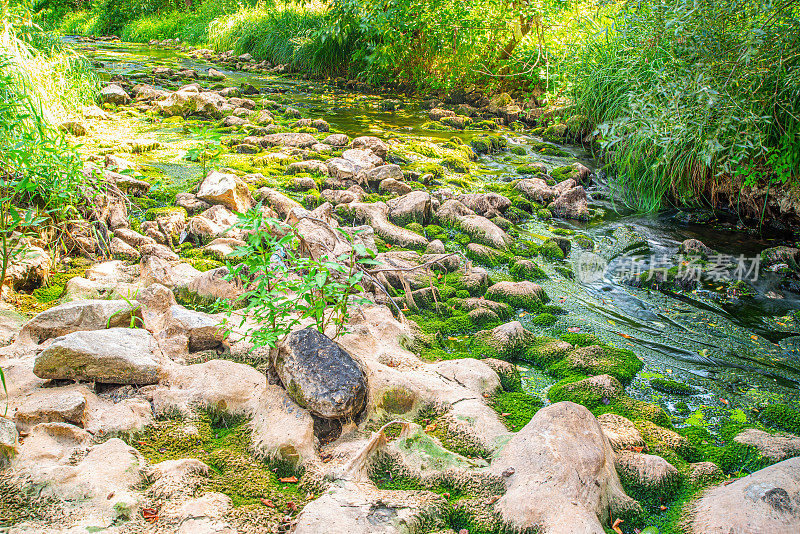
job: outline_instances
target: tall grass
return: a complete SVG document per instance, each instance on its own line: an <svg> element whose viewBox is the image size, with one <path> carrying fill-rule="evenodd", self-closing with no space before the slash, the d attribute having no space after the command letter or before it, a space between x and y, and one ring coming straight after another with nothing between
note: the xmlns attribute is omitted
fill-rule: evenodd
<svg viewBox="0 0 800 534"><path fill-rule="evenodd" d="M667 198L683 203L736 194L733 178L747 174L741 170L754 161L761 165L773 153L791 161L782 168L781 181L800 173L800 139L798 127L800 114L800 17L794 4L766 5L756 0L737 0L726 3L703 0L647 0L616 12L612 25L606 25L592 35L572 59L569 69L576 114L585 115L597 125L603 145L615 167L617 192L629 205L646 211L658 208Z"/></svg>
<svg viewBox="0 0 800 534"><path fill-rule="evenodd" d="M7 189L11 183L15 191L13 202L22 202L33 206L51 218L64 218L75 212L70 208L82 200L80 169L83 165L77 152L57 129L58 124L79 114L82 106L93 102L98 84L86 61L32 25L28 13L4 10L0 15L0 100L3 104L0 108L0 171Z"/></svg>

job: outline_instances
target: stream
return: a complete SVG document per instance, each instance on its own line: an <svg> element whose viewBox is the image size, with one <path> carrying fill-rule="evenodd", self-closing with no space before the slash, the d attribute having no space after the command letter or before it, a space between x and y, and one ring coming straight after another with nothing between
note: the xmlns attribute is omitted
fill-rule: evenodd
<svg viewBox="0 0 800 534"><path fill-rule="evenodd" d="M541 160L549 166L568 165L577 160L596 172L594 183L588 188L591 208L605 209L605 216L586 223L557 219L546 221L528 220L518 230L535 237L576 232L590 237L601 249L606 242L612 251L620 234L635 235L637 246L626 254L611 253L602 258L608 267L598 276L588 279L553 276L541 283L554 303L569 311L547 328L532 326L529 315L519 314L519 321L538 333L564 331L592 333L608 343L635 351L646 365L628 388L630 396L659 402L673 411L677 401L685 401L691 411L701 407L748 409L760 402L800 398L800 328L793 312L800 307L800 294L783 284L781 275L761 269L756 280L748 279L754 294L746 296L733 293L726 287L705 286L691 291L668 292L630 286L616 273L634 258L647 262L662 256L674 256L681 242L690 238L698 239L717 252L752 261L763 249L783 244L779 239L748 232L726 214L716 213L702 224L676 209L640 215L611 200L613 184L601 170L602 164L580 147L560 146L570 157L545 156L533 150L531 143L543 141L527 133L503 130L511 145L523 147L525 155L506 153L481 157L476 175L487 182L506 181L519 177L515 169L522 164ZM304 108L309 116L326 120L334 131L342 131L350 136L411 137L442 141L457 135L466 141L481 132L430 131L420 128L428 119L420 101L402 95L372 96L349 92L329 85L283 76L273 76L223 70L227 85L249 84L299 108ZM102 79L118 75L137 77L147 84L147 74L153 67L188 68L203 71L216 66L176 51L126 43L68 41L95 63ZM670 378L696 386L702 393L689 397L678 397L655 392L648 384L653 377ZM526 390L541 396L554 381L539 370L519 362ZM178 160L167 161L149 161L172 179L179 180L197 174L196 165ZM142 131L166 143L186 135L181 127L170 123L152 124L142 121ZM583 254L573 245L573 254L565 261L577 268ZM543 263L543 267L551 276L555 272L553 263ZM390 97L393 105L384 105Z"/></svg>

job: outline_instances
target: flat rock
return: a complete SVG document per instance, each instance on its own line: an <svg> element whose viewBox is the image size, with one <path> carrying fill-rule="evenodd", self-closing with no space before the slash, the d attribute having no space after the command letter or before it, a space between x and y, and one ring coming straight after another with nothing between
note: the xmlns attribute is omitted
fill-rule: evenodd
<svg viewBox="0 0 800 534"><path fill-rule="evenodd" d="M80 331L71 333L57 338L43 351L36 357L33 373L40 378L81 380L120 384L151 384L157 382L161 368L159 361L157 344L149 332L141 329L121 328L114 328L106 330Z"/></svg>
<svg viewBox="0 0 800 534"><path fill-rule="evenodd" d="M340 481L331 486L322 496L307 504L297 518L294 534L374 534L379 532L383 534L403 534L410 531L409 527L419 524L426 518L438 515L446 502L442 497L428 491L401 491L379 490L371 485Z"/></svg>
<svg viewBox="0 0 800 534"><path fill-rule="evenodd" d="M763 456L775 461L780 461L800 455L800 436L780 432L772 434L761 430L751 428L743 431L734 437L734 441L739 443L756 447Z"/></svg>
<svg viewBox="0 0 800 534"><path fill-rule="evenodd" d="M85 417L86 399L79 391L60 388L40 388L24 399L15 414L15 420L19 431L25 433L33 426L39 423L62 422L83 426Z"/></svg>
<svg viewBox="0 0 800 534"><path fill-rule="evenodd" d="M132 316L136 316L141 320L142 313L137 301L91 299L70 302L56 306L38 314L25 324L20 334L20 338L29 337L38 343L47 339L58 337L77 331L97 330L130 325Z"/></svg>

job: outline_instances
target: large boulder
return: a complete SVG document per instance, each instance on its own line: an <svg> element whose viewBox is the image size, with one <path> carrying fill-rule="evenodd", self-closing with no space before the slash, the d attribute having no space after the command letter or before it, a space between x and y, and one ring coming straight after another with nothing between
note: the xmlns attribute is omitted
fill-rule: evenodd
<svg viewBox="0 0 800 534"><path fill-rule="evenodd" d="M372 136L363 136L355 138L350 144L350 147L356 149L368 149L381 159L385 159L388 154L388 146L383 141L376 137Z"/></svg>
<svg viewBox="0 0 800 534"><path fill-rule="evenodd" d="M525 427L512 437L492 462L491 471L499 475L513 473L504 477L507 492L495 503L495 509L512 529L534 529L547 534L604 534L603 523L609 524L609 518L627 514L639 508L639 504L625 494L614 467L614 455L609 444L595 418L585 407L569 402L560 402L539 410Z"/></svg>
<svg viewBox="0 0 800 534"><path fill-rule="evenodd" d="M253 207L254 202L247 184L242 180L233 174L212 171L202 182L197 193L198 198L212 204L220 204L232 211L242 213L246 212Z"/></svg>
<svg viewBox="0 0 800 534"><path fill-rule="evenodd" d="M90 299L70 302L53 307L38 314L25 324L20 334L20 339L28 338L38 343L51 338L63 336L76 331L97 330L108 328L130 326L131 321L135 321L135 326L141 326L142 313L139 305L136 301L116 300Z"/></svg>
<svg viewBox="0 0 800 534"><path fill-rule="evenodd" d="M351 418L357 415L365 405L367 393L367 386L365 374L360 365L351 355L335 342L311 327L291 333L276 349L274 359L274 367L288 393L298 404L317 416L334 419Z"/></svg>
<svg viewBox="0 0 800 534"><path fill-rule="evenodd" d="M36 376L47 379L86 380L106 383L143 385L157 383L161 369L158 347L154 338L146 330L126 328L114 328L106 330L80 331L71 333L57 338L43 351L36 358L33 371Z"/></svg>
<svg viewBox="0 0 800 534"><path fill-rule="evenodd" d="M431 195L425 191L414 191L396 198L388 200L386 203L389 210L389 219L394 223L400 225L405 225L411 222L416 222L422 224L427 224L431 221L433 213L433 205Z"/></svg>
<svg viewBox="0 0 800 534"><path fill-rule="evenodd" d="M694 534L724 534L733 533L752 534L800 532L800 468L800 458L792 458L758 471L750 475L716 487L705 492L702 497L690 506L687 516L687 532Z"/></svg>
<svg viewBox="0 0 800 534"><path fill-rule="evenodd" d="M102 102L118 105L130 104L131 98L125 90L120 86L116 84L110 84L100 90L100 98Z"/></svg>

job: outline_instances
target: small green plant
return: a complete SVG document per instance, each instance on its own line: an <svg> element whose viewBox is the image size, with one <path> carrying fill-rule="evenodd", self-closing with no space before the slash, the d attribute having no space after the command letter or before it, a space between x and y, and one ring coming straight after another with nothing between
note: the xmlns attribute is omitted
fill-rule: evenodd
<svg viewBox="0 0 800 534"><path fill-rule="evenodd" d="M217 164L221 156L224 152L221 141L221 133L209 127L205 127L201 130L197 130L193 132L198 139L197 143L193 147L188 150L184 156L186 160L200 163L203 177L207 175L208 167Z"/></svg>
<svg viewBox="0 0 800 534"><path fill-rule="evenodd" d="M372 261L370 251L344 231L336 229L351 245L350 252L338 256L326 255L316 258L303 255L303 241L289 226L274 218L263 217L259 205L240 217L237 227L244 230L246 243L228 256L229 263L229 279L247 281L248 290L239 297L236 303L244 305L239 310L228 309L229 317L235 313L242 316L240 327L254 323L258 326L248 326L246 334L256 347L273 347L291 332L292 328L305 319L311 319L319 332L324 334L330 325L334 327L334 339L345 333L345 327L349 319L349 305L360 300L353 295L362 291L363 267Z"/></svg>
<svg viewBox="0 0 800 534"><path fill-rule="evenodd" d="M128 328L133 329L137 328L137 319L143 329L144 323L141 317L137 316L136 312L141 309L141 304L138 303L134 304L138 292L132 296L130 295L127 297L123 295L120 295L122 299L128 304L128 310L119 310L111 315L107 321L106 328L110 328L113 319L118 315L124 313L130 313L130 319Z"/></svg>

